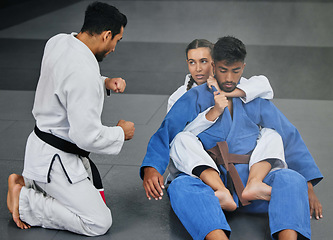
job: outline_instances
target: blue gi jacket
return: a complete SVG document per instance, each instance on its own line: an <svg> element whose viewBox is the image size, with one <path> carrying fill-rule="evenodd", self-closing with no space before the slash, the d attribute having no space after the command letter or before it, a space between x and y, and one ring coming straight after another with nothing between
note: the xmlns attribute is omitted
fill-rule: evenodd
<svg viewBox="0 0 333 240"><path fill-rule="evenodd" d="M258 98L249 103L245 104L238 98L233 98L233 118L231 118L230 112L226 109L221 117L209 128L198 135L198 136L206 150L215 146L217 142L223 141L227 141L230 153L241 154L248 154L255 148L256 142L259 132L259 126L275 129L281 136L283 140L285 152L285 158L289 168L294 170L304 176L307 181L311 181L315 186L323 177L313 158L307 148L298 131L278 109L268 100ZM165 171L169 162L169 145L175 136L184 129L187 124L195 119L199 113L214 105L214 95L205 83L190 90L179 99L168 113L157 132L151 138L148 145L146 154L141 167L140 174L143 178L142 168L148 166L154 167L162 175ZM236 168L245 186L248 176L248 164L237 164Z"/></svg>

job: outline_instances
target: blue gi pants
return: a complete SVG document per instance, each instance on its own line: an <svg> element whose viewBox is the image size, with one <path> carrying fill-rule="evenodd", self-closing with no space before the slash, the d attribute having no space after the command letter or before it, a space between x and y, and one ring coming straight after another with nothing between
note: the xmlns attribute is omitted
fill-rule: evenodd
<svg viewBox="0 0 333 240"><path fill-rule="evenodd" d="M291 229L296 231L308 239L311 239L310 214L308 198L307 183L304 177L295 171L288 169L282 169L269 173L263 181L272 187L271 199L270 202L264 201L253 201L253 203L240 209L240 211L257 213L268 212L269 217L269 221L272 238L275 239L277 233L285 229ZM210 232L217 229L223 229L228 237L231 232L230 226L228 224L225 216L215 195L213 190L199 179L185 174L181 174L169 185L168 192L171 204L174 211L182 223L194 240L202 240Z"/></svg>

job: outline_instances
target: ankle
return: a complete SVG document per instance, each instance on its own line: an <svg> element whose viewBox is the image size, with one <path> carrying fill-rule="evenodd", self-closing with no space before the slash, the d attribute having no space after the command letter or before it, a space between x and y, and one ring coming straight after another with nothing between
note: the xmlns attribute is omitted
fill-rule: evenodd
<svg viewBox="0 0 333 240"><path fill-rule="evenodd" d="M250 184L257 183L262 183L263 182L262 179L260 179L256 177L251 177L250 179L249 177L247 184L252 183Z"/></svg>

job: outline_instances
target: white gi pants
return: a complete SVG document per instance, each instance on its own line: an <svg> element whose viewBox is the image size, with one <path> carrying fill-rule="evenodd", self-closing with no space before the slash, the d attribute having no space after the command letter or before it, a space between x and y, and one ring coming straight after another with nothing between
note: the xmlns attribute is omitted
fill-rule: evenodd
<svg viewBox="0 0 333 240"><path fill-rule="evenodd" d="M178 133L170 145L170 156L172 160L171 166L173 166L181 172L183 172L191 176L196 177L192 172L194 168L204 165L212 168L219 172L219 171L215 163L204 149L202 144L193 133L184 129L184 132ZM249 171L253 164L269 159L275 159L275 161L271 161L272 167L271 171L283 168L287 168L284 155L284 149L282 139L280 135L276 131L271 129L263 128L260 132L257 142L257 144L250 158L249 167Z"/></svg>
<svg viewBox="0 0 333 240"><path fill-rule="evenodd" d="M269 160L274 159L274 162L271 161L272 167L271 172L278 169L287 168L287 164L285 160L284 149L283 142L281 137L275 130L267 128L263 128L260 132L257 140L257 144L251 155L249 165L249 171L253 164L254 164L264 160Z"/></svg>
<svg viewBox="0 0 333 240"><path fill-rule="evenodd" d="M102 199L98 191L88 179L83 180L74 184L70 184L58 159L56 159L52 166L50 174L51 183L44 183L25 178L25 182L26 186L22 188L19 201L19 211L21 220L32 226L40 226L45 228L63 230L67 230L72 232L89 236L96 236L105 234L111 226L112 222L111 212Z"/></svg>

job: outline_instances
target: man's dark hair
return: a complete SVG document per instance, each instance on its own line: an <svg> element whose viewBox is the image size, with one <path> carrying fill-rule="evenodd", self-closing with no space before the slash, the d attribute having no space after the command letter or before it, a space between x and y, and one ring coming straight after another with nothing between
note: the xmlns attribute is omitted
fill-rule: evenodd
<svg viewBox="0 0 333 240"><path fill-rule="evenodd" d="M119 11L116 7L109 5L105 3L98 2L94 2L88 6L86 10L85 15L84 23L82 27L81 32L86 32L92 35L96 34L100 34L104 31L112 31L112 38L121 32L121 27L125 27L127 23L127 17Z"/></svg>
<svg viewBox="0 0 333 240"><path fill-rule="evenodd" d="M232 63L239 62L244 62L246 55L246 48L242 41L232 36L227 36L225 37L219 38L219 40L215 43L213 51L213 58L214 62L225 61L227 65L234 64Z"/></svg>

